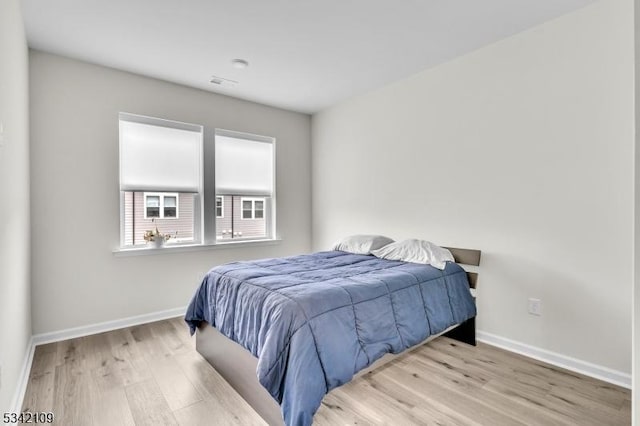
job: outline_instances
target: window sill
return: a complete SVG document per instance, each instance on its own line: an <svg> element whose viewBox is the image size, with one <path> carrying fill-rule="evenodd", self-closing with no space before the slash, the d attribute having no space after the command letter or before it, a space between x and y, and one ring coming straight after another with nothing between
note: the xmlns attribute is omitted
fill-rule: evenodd
<svg viewBox="0 0 640 426"><path fill-rule="evenodd" d="M213 244L209 243L199 244L183 244L172 246L171 245L160 247L142 247L118 248L113 250L113 255L117 257L133 256L152 255L198 251L247 247L260 246L267 246L280 244L282 240L278 238L274 239L262 240L251 240L237 241L221 242Z"/></svg>

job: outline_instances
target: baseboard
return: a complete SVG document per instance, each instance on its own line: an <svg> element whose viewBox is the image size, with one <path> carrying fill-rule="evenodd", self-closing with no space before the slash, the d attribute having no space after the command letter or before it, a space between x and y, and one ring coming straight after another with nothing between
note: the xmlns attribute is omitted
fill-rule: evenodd
<svg viewBox="0 0 640 426"><path fill-rule="evenodd" d="M476 336L478 341L516 353L572 371L617 385L629 389L632 387L631 374L618 371L602 366L550 351L530 345L478 330Z"/></svg>
<svg viewBox="0 0 640 426"><path fill-rule="evenodd" d="M33 337L31 337L28 342L26 350L25 356L18 380L17 386L9 408L10 412L17 413L22 412L22 406L28 383L35 350L35 346L33 342Z"/></svg>
<svg viewBox="0 0 640 426"><path fill-rule="evenodd" d="M186 311L186 307L181 307L172 309L115 320L57 331L47 333L37 334L33 336L34 345L39 345L66 340L91 335L123 328L162 320L182 316Z"/></svg>

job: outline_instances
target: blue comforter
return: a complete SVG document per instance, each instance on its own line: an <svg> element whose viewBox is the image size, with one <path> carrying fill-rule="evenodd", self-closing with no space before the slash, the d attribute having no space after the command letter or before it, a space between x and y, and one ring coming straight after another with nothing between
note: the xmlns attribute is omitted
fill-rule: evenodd
<svg viewBox="0 0 640 426"><path fill-rule="evenodd" d="M331 251L298 256L228 264L213 268L205 277L189 306L185 318L193 333L201 321L205 321L247 349L258 358L257 374L260 382L281 405L286 425L309 425L325 394L352 379L353 375L388 352L398 353L455 324L475 316L476 311L464 270L456 264L448 262L444 271L425 265L385 260L366 255L356 255L338 251Z"/></svg>

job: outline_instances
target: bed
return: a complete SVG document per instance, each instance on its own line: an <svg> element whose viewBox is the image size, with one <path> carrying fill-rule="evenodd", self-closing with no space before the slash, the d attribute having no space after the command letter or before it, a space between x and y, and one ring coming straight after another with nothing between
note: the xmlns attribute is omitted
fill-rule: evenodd
<svg viewBox="0 0 640 426"><path fill-rule="evenodd" d="M340 251L329 251L284 258L232 263L214 268L207 274L189 306L185 319L196 336L196 348L269 424L309 425L325 394L362 373L384 363L384 354L399 354L433 336L448 332L451 337L474 344L476 308L468 287L475 287L477 275L466 271L456 263L448 262L443 270L426 265L381 259L370 255L353 254ZM457 262L479 265L480 252L473 250L450 249Z"/></svg>

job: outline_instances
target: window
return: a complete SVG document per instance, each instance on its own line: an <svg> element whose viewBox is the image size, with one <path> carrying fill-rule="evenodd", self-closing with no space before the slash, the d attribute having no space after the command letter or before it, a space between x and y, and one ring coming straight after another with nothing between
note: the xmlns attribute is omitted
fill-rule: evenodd
<svg viewBox="0 0 640 426"><path fill-rule="evenodd" d="M215 243L227 239L253 240L274 238L275 231L275 138L216 129L215 136L204 141L205 130L202 126L124 113L119 113L120 141L121 247L145 246L144 234L155 230L171 236L168 244L185 243Z"/></svg>
<svg viewBox="0 0 640 426"><path fill-rule="evenodd" d="M216 218L224 218L224 198L221 196L216 196Z"/></svg>
<svg viewBox="0 0 640 426"><path fill-rule="evenodd" d="M200 126L122 113L119 118L120 136L120 180L121 202L121 243L122 247L145 245L144 232L157 228L161 233L170 235L169 244L184 243L192 243L201 241L201 226L202 174L203 128Z"/></svg>
<svg viewBox="0 0 640 426"><path fill-rule="evenodd" d="M145 218L160 218L160 196L158 195L155 196L145 195Z"/></svg>
<svg viewBox="0 0 640 426"><path fill-rule="evenodd" d="M145 219L154 218L171 218L178 219L178 193L144 193L144 204L145 208L144 215Z"/></svg>
<svg viewBox="0 0 640 426"><path fill-rule="evenodd" d="M178 218L177 213L178 209L177 202L177 194L172 195L163 195L163 203L162 210L165 218Z"/></svg>
<svg viewBox="0 0 640 426"><path fill-rule="evenodd" d="M215 137L215 168L216 196L222 198L225 203L229 203L230 217L216 219L216 239L252 239L273 238L275 225L275 197L274 164L275 142L273 138L217 129Z"/></svg>
<svg viewBox="0 0 640 426"><path fill-rule="evenodd" d="M264 219L264 208L265 198L242 198L242 219Z"/></svg>
<svg viewBox="0 0 640 426"><path fill-rule="evenodd" d="M260 219L264 218L264 200L260 201L261 200L254 200L254 219Z"/></svg>
<svg viewBox="0 0 640 426"><path fill-rule="evenodd" d="M242 205L242 218L245 219L252 219L253 217L253 205L251 200L247 200L243 198Z"/></svg>

